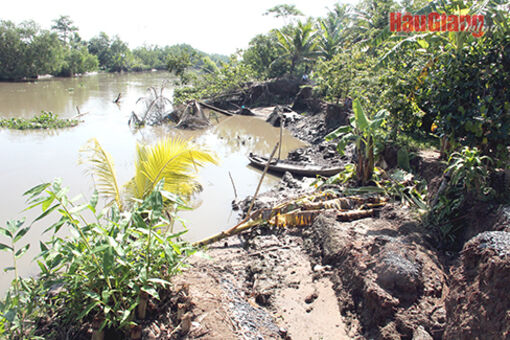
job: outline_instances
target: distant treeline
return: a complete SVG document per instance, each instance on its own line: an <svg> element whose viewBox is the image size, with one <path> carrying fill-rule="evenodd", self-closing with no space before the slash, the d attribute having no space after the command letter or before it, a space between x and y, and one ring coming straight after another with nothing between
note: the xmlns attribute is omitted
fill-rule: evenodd
<svg viewBox="0 0 510 340"><path fill-rule="evenodd" d="M228 61L228 57L215 54L209 55L186 44L160 47L151 45L139 47L131 50L118 36L110 37L103 31L88 41L81 38L76 27L68 16L62 16L55 20L51 30L42 29L39 25L32 21L27 21L17 25L10 21L0 20L0 81L10 81L37 78L38 75L49 74L56 76L71 76L82 73L100 70L111 72L128 71L141 71L155 69L161 70L168 69L169 61L183 54L193 55L192 66L199 69L211 61L217 64L221 61Z"/></svg>

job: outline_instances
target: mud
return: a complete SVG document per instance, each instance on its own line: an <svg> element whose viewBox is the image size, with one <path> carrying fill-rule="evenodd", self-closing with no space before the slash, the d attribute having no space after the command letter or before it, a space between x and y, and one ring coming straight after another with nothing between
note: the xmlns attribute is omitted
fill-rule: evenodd
<svg viewBox="0 0 510 340"><path fill-rule="evenodd" d="M510 278L510 207L490 203L473 202L466 210L464 230L458 239L459 253L438 249L435 236L410 208L393 203L379 210L376 216L350 222L340 222L326 212L318 216L310 226L297 229L259 226L249 231L213 244L207 251L208 258L193 258L190 266L175 282L189 284L192 310L192 326L186 338L225 339L501 339L510 337L510 300L505 292ZM280 80L261 84L253 84L247 92L216 100L213 104L228 109L241 105L250 105L251 112L266 119L273 127L282 124L297 137L311 144L291 152L288 159L319 164L339 164L353 161L353 148L349 147L344 157L338 154L335 143L325 141L324 137L339 126L347 124L352 115L350 103L330 104L317 101L309 87L298 88L295 81ZM253 209L270 208L279 203L314 192L313 179L300 179L286 173L279 184L257 197ZM429 201L433 200L441 186L445 166L436 151L420 151L410 161L410 168L429 183ZM398 148L389 145L383 153L382 168L395 168L398 162ZM235 205L246 213L253 197L247 197Z"/></svg>
<svg viewBox="0 0 510 340"><path fill-rule="evenodd" d="M460 266L454 269L452 274L451 291L446 301L447 321L444 339L508 339L510 335L510 300L508 296L508 283L510 279L510 233L503 231L493 231L481 233L466 243L461 253Z"/></svg>
<svg viewBox="0 0 510 340"><path fill-rule="evenodd" d="M441 339L501 339L510 337L510 300L505 292L510 278L510 208L493 203L472 202L466 209L464 230L458 239L459 252L437 248L436 238L413 211L394 202L379 210L377 216L350 222L340 222L326 212L316 218L311 226L295 229L278 229L260 226L250 231L214 244L208 251L211 260L194 260L191 269L182 277L193 285L197 271L215 280L219 296L237 296L238 305L217 300L213 309L224 313L218 320L227 319L219 335L214 335L215 321L205 316L208 339L252 338L257 339L408 339L420 340ZM311 144L289 153L289 159L320 164L335 164L354 161L352 146L343 157L338 155L335 143L325 142L324 137L339 126L346 124L352 115L349 103L341 105L316 102L308 89L302 87L292 103L282 107L251 108L253 112L266 118L270 124L277 126L282 123L297 137ZM255 200L254 209L267 208L314 191L313 179L302 180L286 173L278 185ZM445 167L436 151L420 151L410 161L411 170L429 183L429 201L433 200L441 186ZM384 152L381 165L386 169L398 166L398 148L389 145ZM208 313L199 297L195 303L195 318ZM245 214L253 198L248 197L238 205Z"/></svg>
<svg viewBox="0 0 510 340"><path fill-rule="evenodd" d="M381 213L380 218L369 218L355 222L339 223L327 216L322 216L316 220L312 227L303 231L308 241L308 250L324 265L329 265L335 268L334 282L343 315L354 320L352 332L357 332L368 338L388 339L393 338L411 338L416 331L440 339L445 320L445 311L442 305L447 292L446 279L443 268L430 245L423 241L418 226L407 210L396 206L387 206Z"/></svg>
<svg viewBox="0 0 510 340"><path fill-rule="evenodd" d="M209 318L205 317L199 327L210 330L206 339L348 339L342 317L336 300L332 282L326 269L320 266L314 266L312 260L303 249L303 239L284 230L262 228L237 238L230 238L210 248L207 253L212 259L193 258L191 267L178 279L189 283L192 288L198 277L197 272L216 280L215 289L221 291L213 295L216 302L215 306L204 306L208 300L199 297L193 300L197 317L218 309L224 313L221 317ZM227 330L216 332L216 322L227 319Z"/></svg>

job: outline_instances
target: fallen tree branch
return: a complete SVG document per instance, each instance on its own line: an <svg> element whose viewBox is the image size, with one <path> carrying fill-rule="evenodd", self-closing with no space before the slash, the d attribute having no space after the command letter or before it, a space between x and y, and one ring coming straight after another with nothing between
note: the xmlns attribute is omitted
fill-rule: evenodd
<svg viewBox="0 0 510 340"><path fill-rule="evenodd" d="M196 101L194 101L195 111L195 116L196 116L201 119L207 122L209 126L211 124L209 120L205 115L202 110L198 102Z"/></svg>
<svg viewBox="0 0 510 340"><path fill-rule="evenodd" d="M253 227L261 225L265 222L278 227L304 227L311 226L318 215L324 213L336 213L336 221L347 222L369 217L374 217L376 214L376 210L372 209L364 210L360 209L349 211L339 211L335 209L320 209L318 210L314 210L300 211L283 214L278 214L269 219L265 219L261 218L242 223L235 227L212 236L201 241L198 241L192 244L195 247L205 246L231 236L236 235Z"/></svg>
<svg viewBox="0 0 510 340"><path fill-rule="evenodd" d="M228 111L221 109L218 108L211 105L207 104L203 102L199 102L197 103L207 108L218 112L228 116L233 116L234 114Z"/></svg>
<svg viewBox="0 0 510 340"><path fill-rule="evenodd" d="M77 107L76 105L77 115L73 116L71 119L71 120L76 119L85 115L89 113L90 112L87 112L81 113L78 105Z"/></svg>

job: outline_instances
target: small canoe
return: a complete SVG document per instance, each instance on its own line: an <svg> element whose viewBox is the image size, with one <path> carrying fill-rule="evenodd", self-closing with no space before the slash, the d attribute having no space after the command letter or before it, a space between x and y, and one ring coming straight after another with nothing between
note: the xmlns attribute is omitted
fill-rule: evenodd
<svg viewBox="0 0 510 340"><path fill-rule="evenodd" d="M315 177L316 175L327 176L332 176L338 173L345 168L340 166L335 167L329 166L322 166L318 165L286 160L272 160L269 166L269 170L273 172L282 173L288 171L293 174L302 176L311 177ZM258 168L264 169L268 161L267 157L260 156L250 153L248 157L251 165Z"/></svg>

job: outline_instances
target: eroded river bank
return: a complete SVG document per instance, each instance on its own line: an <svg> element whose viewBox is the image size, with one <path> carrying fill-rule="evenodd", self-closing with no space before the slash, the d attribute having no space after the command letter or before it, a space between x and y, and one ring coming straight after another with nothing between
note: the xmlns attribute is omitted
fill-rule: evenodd
<svg viewBox="0 0 510 340"><path fill-rule="evenodd" d="M211 165L201 170L199 180L203 188L194 203L196 209L180 213L189 230L185 237L191 241L201 239L227 228L237 222L237 213L231 209L231 202L235 198L229 174L233 177L239 198L254 193L261 172L249 166L247 156L251 151L266 155L279 139L279 129L272 127L257 117L220 117L210 129L199 131L176 130L168 125L133 130L127 125L131 112L137 108L136 101L145 94L149 86L159 86L170 77L167 72L100 74L74 78L40 80L36 82L16 83L0 83L0 117L19 117L28 118L43 110L52 112L64 118L76 116L78 106L81 113L86 113L78 126L69 129L21 131L0 129L0 155L3 160L0 184L2 191L0 198L0 224L16 217L25 216L29 222L37 216L35 211L22 212L26 208L25 199L22 195L27 189L43 182L49 182L58 177L62 178L64 185L70 187L72 197L79 194L88 199L93 191L93 180L78 163L80 148L91 138L96 138L111 155L114 161L119 183L124 183L132 177L134 172L135 147L137 142L150 144L165 136L177 136L188 139L216 154L219 160L219 166ZM37 222L26 237L33 246L27 255L20 260L21 275L32 275L38 272L37 264L30 260L38 251L39 240L45 240L45 235L41 235L46 226ZM282 151L285 156L290 151L306 144L285 131ZM1 292L6 290L13 276L2 271L0 287ZM279 181L276 176L268 175L261 189L266 190ZM7 253L0 253L0 261L6 264L9 258ZM119 105L112 102L122 92L122 99ZM164 95L171 97L173 91L170 86Z"/></svg>
<svg viewBox="0 0 510 340"><path fill-rule="evenodd" d="M400 339L502 338L509 335L508 301L503 288L510 275L508 257L510 252L508 207L488 204L475 207L466 212L469 217L457 251L446 251L440 247L412 209L401 203L378 198L344 194L342 185L330 185L331 193L317 191L312 179L304 179L285 174L282 179L269 176L254 204L251 218L262 216L263 221L247 231L209 245L208 259L194 257L183 274L175 277L173 291L163 298L163 307L148 303L148 317L141 326L141 337L147 339L201 338L212 339ZM137 137L125 126L129 111L121 109L119 116L105 115L102 119L114 119L124 138L116 139L111 127L102 132L112 153L133 150L136 137L149 142L154 136L176 133L188 134L204 145L213 145L226 167L205 168L200 179L205 188L200 197L204 205L214 210L201 225L208 228L203 236L208 236L232 226L247 213L261 172L247 167L246 153L254 151L267 156L279 139L279 130L258 117L230 117L221 119L216 125L201 132L179 132L165 127L142 129ZM324 141L324 136L337 126L346 124L352 114L348 103L341 107L323 103L303 93L298 86L276 86L272 87L285 92L291 105L302 114L297 120L289 115L284 136L284 153L297 161L345 164L354 160L351 149L343 158L336 154L334 144ZM429 200L433 198L443 178L444 167L436 152L420 152L411 164L413 173L429 182ZM213 205L221 199L229 215L233 194L228 171L232 171L241 202L239 214L230 215L223 225L213 220L223 211ZM266 119L273 110L269 96L257 103L252 91L249 103L231 101L266 113ZM388 147L378 165L389 170L396 166L396 154ZM101 134L101 115L87 117L82 127ZM283 224L279 219L297 211L310 219L286 219ZM91 328L86 324L74 334L90 338ZM126 178L133 159L126 158L123 163ZM241 181L234 172L239 166L247 172ZM208 187L219 196L207 197ZM57 133L72 138L71 130ZM218 187L217 182L225 179L225 185ZM113 98L117 88L108 93ZM48 321L45 330L52 330ZM253 134L260 127L261 133Z"/></svg>

